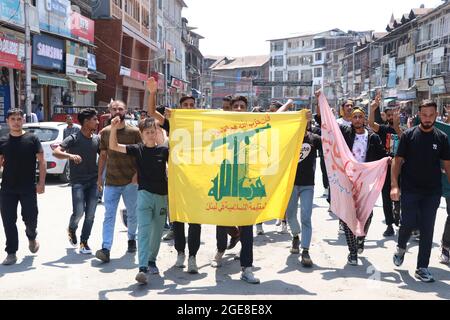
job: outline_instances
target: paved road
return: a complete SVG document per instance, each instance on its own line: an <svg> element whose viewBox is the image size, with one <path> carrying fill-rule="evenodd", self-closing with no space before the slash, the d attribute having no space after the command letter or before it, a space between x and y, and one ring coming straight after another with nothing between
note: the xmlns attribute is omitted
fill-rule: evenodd
<svg viewBox="0 0 450 320"><path fill-rule="evenodd" d="M176 256L173 243L162 243L158 263L161 272L161 276L151 276L149 285L144 287L136 285L134 279L137 270L136 255L126 253L127 241L126 230L118 218L116 225L116 232L110 264L102 264L92 256L80 255L69 244L66 237L66 229L71 209L70 187L63 185L52 179L48 184L46 194L39 197L39 238L42 248L36 256L28 251L23 224L19 217L20 244L18 264L10 267L0 266L0 299L202 299L420 299L450 299L450 267L439 263L438 259L440 239L442 235L446 214L444 201L439 210L430 267L437 280L434 284L419 283L413 278L418 248L416 243L412 243L403 266L399 269L392 264L392 256L395 246L395 239L381 237L384 230L381 200L377 205L373 222L368 236L367 249L360 259L360 265L356 267L346 265L347 250L344 237L338 235L338 221L327 212L328 206L322 195L323 189L321 185L317 186L313 219L313 237L311 253L315 266L312 270L305 269L298 263L298 256L289 255L291 236L279 234L274 223L265 224L266 235L255 237L254 263L256 276L263 282L259 285L249 285L239 280L240 272L239 262L233 260L240 246L227 253L224 267L217 270L210 267L209 263L215 249L215 226L202 226L202 243L197 260L200 270L198 275L190 275L173 267ZM101 247L101 232L104 208L101 204L98 208L90 243L93 251ZM0 244L3 250L5 241L3 229L1 225ZM318 170L317 181L321 181Z"/></svg>

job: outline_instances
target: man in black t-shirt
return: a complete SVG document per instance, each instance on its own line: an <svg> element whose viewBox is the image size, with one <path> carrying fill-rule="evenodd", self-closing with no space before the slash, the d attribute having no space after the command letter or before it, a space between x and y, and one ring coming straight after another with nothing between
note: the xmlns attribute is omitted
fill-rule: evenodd
<svg viewBox="0 0 450 320"><path fill-rule="evenodd" d="M88 244L89 239L94 221L98 198L98 191L97 181L98 171L97 156L99 153L100 137L94 133L97 129L99 123L96 110L92 109L84 109L78 115L78 121L82 126L81 130L68 136L53 152L54 156L59 159L68 159L70 162L70 178L72 189L72 202L73 212L70 218L68 233L69 242L73 247L77 247L77 241L76 232L79 223L84 213L85 217L80 240L80 254L91 254L92 252Z"/></svg>
<svg viewBox="0 0 450 320"><path fill-rule="evenodd" d="M434 127L438 113L436 103L427 99L419 108L420 125L406 131L402 136L392 169L391 197L393 201L400 201L400 191L398 179L401 169L401 201L402 213L397 250L393 258L395 266L402 266L407 244L413 230L418 228L421 234L420 238L418 259L415 277L424 282L431 282L435 281L428 269L432 246L434 229L437 210L440 204L442 188L441 181L441 161L443 162L446 173L450 177L450 149L447 135Z"/></svg>
<svg viewBox="0 0 450 320"><path fill-rule="evenodd" d="M370 128L376 133L378 134L386 150L386 156L394 157L397 151L399 140L402 134L402 131L400 127L400 111L390 108L385 110L388 124L378 124L375 120L375 115L380 105L381 99L381 95L379 92L370 108L369 123ZM384 185L382 190L383 208L387 228L383 235L385 237L391 237L395 235L393 224L399 225L399 217L398 213L394 218L393 209L393 203L390 197L391 186L390 171L390 167L389 165ZM395 203L395 207L399 207L399 203Z"/></svg>
<svg viewBox="0 0 450 320"><path fill-rule="evenodd" d="M299 246L302 245L302 258L301 262L304 267L312 267L313 263L309 255L309 251L312 235L312 225L311 220L314 196L315 174L317 153L321 148L321 137L311 132L306 131L302 145L301 153L299 157L294 187L287 209L286 214L293 237L291 250L289 251L293 254L299 254L300 250ZM299 198L301 203L301 228L297 218L298 205ZM300 232L302 238L300 243L299 236Z"/></svg>
<svg viewBox="0 0 450 320"><path fill-rule="evenodd" d="M0 165L4 166L1 188L1 215L6 237L6 246L7 258L3 261L3 265L11 265L15 264L17 260L16 253L19 245L17 228L16 224L17 218L17 206L20 201L22 209L22 217L26 227L26 234L29 241L29 249L32 253L36 253L39 248L39 244L36 239L37 235L37 219L38 213L37 198L36 194L43 194L45 190L46 164L41 144L38 138L32 133L25 133L23 130L23 124L25 121L23 111L19 109L12 109L8 111L6 119L10 130L9 136L0 141ZM39 182L36 186L36 159L39 163Z"/></svg>

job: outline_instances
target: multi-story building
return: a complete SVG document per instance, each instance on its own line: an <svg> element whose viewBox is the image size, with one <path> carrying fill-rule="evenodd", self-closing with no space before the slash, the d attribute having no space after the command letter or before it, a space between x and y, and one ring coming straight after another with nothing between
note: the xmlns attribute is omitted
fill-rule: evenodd
<svg viewBox="0 0 450 320"><path fill-rule="evenodd" d="M249 109L254 106L268 106L270 98L270 89L262 87L253 86L253 80L267 80L269 75L269 56L265 55L263 56L249 56L233 58L221 58L210 67L212 88L212 103L211 108L221 108L222 104L222 100L225 96L232 95L239 95L247 97L249 104Z"/></svg>
<svg viewBox="0 0 450 320"><path fill-rule="evenodd" d="M415 81L417 89L417 97L420 99L431 98L435 100L441 108L445 105L450 105L450 2L446 1L445 3L432 10L425 15L420 16L417 21L417 29L418 37L415 55Z"/></svg>
<svg viewBox="0 0 450 320"><path fill-rule="evenodd" d="M185 59L186 65L185 65L188 84L188 92L192 94L197 100L198 107L204 105L201 83L203 64L203 56L199 49L201 39L205 38L193 31L197 28L188 26L188 21L186 18L182 18L183 26L182 40L185 46Z"/></svg>
<svg viewBox="0 0 450 320"><path fill-rule="evenodd" d="M158 102L165 105L176 106L179 100L183 95L188 94L188 82L186 76L185 47L182 38L183 25L182 22L182 9L187 7L183 0L156 0L157 6L156 14L158 51L154 66L157 73L159 86L163 88L158 95ZM163 82L166 81L167 85Z"/></svg>
<svg viewBox="0 0 450 320"><path fill-rule="evenodd" d="M272 90L272 98L279 100L293 99L296 106L299 107L310 105L311 99L314 91L320 88L324 89L325 74L332 72L326 70L327 65L326 63L331 53L342 48L347 44L364 33L350 32L346 33L338 29L334 29L324 32L299 34L285 38L281 38L269 40L271 44L270 80L275 81L295 81L312 82L312 87L274 87ZM335 97L329 96L330 100ZM326 93L332 95L328 91Z"/></svg>
<svg viewBox="0 0 450 320"><path fill-rule="evenodd" d="M93 16L96 20L95 40L98 70L106 75L106 79L98 80L99 88L96 98L97 105L107 104L112 99L121 99L131 108L140 108L145 105L145 86L147 78L151 73L158 48L157 41L157 29L156 20L151 18L156 16L155 1L147 0L104 0L96 2L93 8Z"/></svg>

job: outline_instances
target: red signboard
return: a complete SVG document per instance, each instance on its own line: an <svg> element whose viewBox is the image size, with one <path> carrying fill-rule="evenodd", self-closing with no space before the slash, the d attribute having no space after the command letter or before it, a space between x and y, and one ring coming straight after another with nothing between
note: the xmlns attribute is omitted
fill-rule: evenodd
<svg viewBox="0 0 450 320"><path fill-rule="evenodd" d="M183 82L179 79L172 77L171 86L172 87L178 89L183 89Z"/></svg>
<svg viewBox="0 0 450 320"><path fill-rule="evenodd" d="M12 33L8 33L0 31L0 66L11 68L15 69L24 70L24 65L23 61L24 57L24 42L22 38L17 37Z"/></svg>
<svg viewBox="0 0 450 320"><path fill-rule="evenodd" d="M72 12L71 17L71 33L74 38L91 43L94 43L94 31L95 25L94 21L76 12Z"/></svg>
<svg viewBox="0 0 450 320"><path fill-rule="evenodd" d="M147 75L133 70L131 70L131 72L130 77L136 80L143 81L147 81L148 78Z"/></svg>

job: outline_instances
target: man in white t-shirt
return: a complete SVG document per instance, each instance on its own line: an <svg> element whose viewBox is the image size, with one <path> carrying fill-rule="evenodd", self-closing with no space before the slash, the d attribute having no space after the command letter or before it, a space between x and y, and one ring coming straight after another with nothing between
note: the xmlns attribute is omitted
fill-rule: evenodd
<svg viewBox="0 0 450 320"><path fill-rule="evenodd" d="M365 112L362 108L356 107L352 111L351 116L352 122L351 127L340 125L341 130L349 148L358 162L372 162L383 158L387 155L379 136L366 128L365 125L366 116ZM364 247L365 237L356 237L347 225L342 220L341 223L343 225L349 250L348 260L348 264L353 265L357 265L358 263L357 255L363 253ZM367 235L373 214L372 212L365 226L365 231Z"/></svg>

